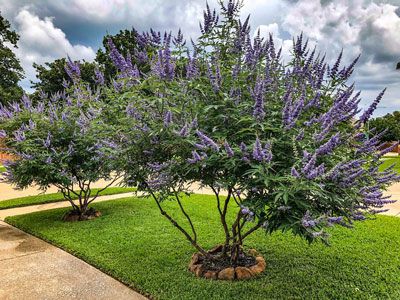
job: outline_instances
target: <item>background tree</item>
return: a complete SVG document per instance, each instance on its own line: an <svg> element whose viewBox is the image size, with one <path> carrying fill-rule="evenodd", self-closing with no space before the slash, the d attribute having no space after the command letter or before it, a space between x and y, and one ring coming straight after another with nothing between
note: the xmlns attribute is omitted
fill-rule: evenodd
<svg viewBox="0 0 400 300"><path fill-rule="evenodd" d="M104 68L104 75L106 82L115 77L118 72L117 68L114 64L110 56L112 51L110 47L110 40L119 53L126 57L131 57L132 64L137 66L137 67L142 73L146 73L150 71L150 66L149 61L151 58L151 53L155 51L155 47L161 43L161 36L157 33L153 31L149 34L154 34L154 39L152 39L152 43L144 43L145 37L140 34L133 28L130 30L126 29L124 30L120 30L117 34L113 35L108 34L103 37L103 41L102 43L103 47L98 50L95 61Z"/></svg>
<svg viewBox="0 0 400 300"><path fill-rule="evenodd" d="M66 93L58 93L34 103L27 96L23 96L21 103L13 103L0 108L0 138L4 138L6 151L17 158L5 164L7 171L3 175L3 180L21 189L34 185L45 190L51 185L57 187L63 194L65 199L71 203L72 209L65 217L66 220L85 220L99 215L89 206L97 197L101 191L108 187L118 179L118 145L114 139L115 129L104 122L101 113L103 104L100 100L99 88L94 91L88 88L86 83L80 81L80 71L78 63L68 62L67 71L74 83ZM91 184L101 179L109 181L107 186L92 194ZM73 198L77 198L78 204L74 203Z"/></svg>
<svg viewBox="0 0 400 300"><path fill-rule="evenodd" d="M38 97L39 90L50 95L58 92L62 92L65 88L65 83L71 84L72 80L67 73L65 69L67 62L66 58L55 59L53 62L47 62L43 65L41 65L34 63L33 66L35 68L38 81L35 82L31 81L32 84L31 87L36 89L35 97ZM83 61L81 62L76 61L75 63L79 63L81 72L81 79L83 82L88 83L91 87L95 87L95 75L96 63Z"/></svg>
<svg viewBox="0 0 400 300"><path fill-rule="evenodd" d="M22 68L19 61L16 57L11 48L5 43L9 43L13 47L17 47L17 43L19 38L18 34L15 31L11 30L9 21L4 18L0 13L0 85L0 103L7 103L20 100L23 93L22 88L18 85L18 81L24 77Z"/></svg>
<svg viewBox="0 0 400 300"><path fill-rule="evenodd" d="M113 63L110 56L112 52L110 45L111 40L114 48L125 56L129 56L133 58L131 64L136 65L139 71L145 73L150 71L150 66L149 61L151 57L148 52L154 51L153 47L157 42L159 33L152 32L155 36L154 40L151 45L140 43L143 38L135 29L131 30L122 30L118 33L114 35L109 34L103 37L103 48L99 48L94 62L79 62L81 71L81 81L88 83L93 89L96 83L96 70L99 69L103 74L104 83L110 83L115 77L117 73L117 69ZM39 95L39 91L49 94L60 92L65 89L64 84L66 82L70 83L72 81L64 69L67 62L67 58L61 58L41 65L34 63L33 66L35 68L38 81L32 83L31 87L37 90L34 94L34 100L38 99Z"/></svg>
<svg viewBox="0 0 400 300"><path fill-rule="evenodd" d="M396 112L386 114L385 116L372 119L371 120L368 125L370 129L374 129L378 132L382 132L385 131L381 138L382 141L390 142L395 141L400 141L400 112L398 111L394 111Z"/></svg>

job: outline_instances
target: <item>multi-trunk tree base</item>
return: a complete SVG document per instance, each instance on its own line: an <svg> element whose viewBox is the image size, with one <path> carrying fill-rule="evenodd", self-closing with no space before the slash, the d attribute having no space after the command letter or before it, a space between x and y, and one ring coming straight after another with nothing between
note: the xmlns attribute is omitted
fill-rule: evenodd
<svg viewBox="0 0 400 300"><path fill-rule="evenodd" d="M89 220L96 218L101 216L101 212L98 211L93 208L89 208L83 213L79 211L75 210L68 211L63 217L63 221L70 222L80 221Z"/></svg>
<svg viewBox="0 0 400 300"><path fill-rule="evenodd" d="M207 257L200 253L194 253L189 265L189 270L194 273L197 277L201 277L209 279L228 280L239 280L248 279L256 276L265 271L266 263L263 257L258 255L257 251L253 249L249 250L248 254L242 253L236 263L233 266L229 256L222 256L221 252L224 246L220 245L209 251L210 257Z"/></svg>

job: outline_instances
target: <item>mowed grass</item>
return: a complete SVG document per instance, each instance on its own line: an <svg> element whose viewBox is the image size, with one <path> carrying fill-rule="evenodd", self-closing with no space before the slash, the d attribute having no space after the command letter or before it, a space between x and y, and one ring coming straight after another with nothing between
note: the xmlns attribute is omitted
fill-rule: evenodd
<svg viewBox="0 0 400 300"><path fill-rule="evenodd" d="M400 174L400 157L395 157L389 156L391 157L384 157L383 159L383 163L380 165L379 170L382 171L383 171L392 165L395 164L394 168L393 170Z"/></svg>
<svg viewBox="0 0 400 300"><path fill-rule="evenodd" d="M5 209L33 205L49 203L55 202L66 201L61 193L53 193L49 194L41 194L33 196L29 196L0 201L0 210ZM118 194L123 193L132 192L136 190L136 188L114 187L110 187L98 193L101 196ZM92 194L94 196L99 189L92 189ZM74 195L73 200L78 198Z"/></svg>
<svg viewBox="0 0 400 300"><path fill-rule="evenodd" d="M0 165L0 173L7 171L6 170L6 168L4 166Z"/></svg>
<svg viewBox="0 0 400 300"><path fill-rule="evenodd" d="M144 294L156 299L329 299L400 299L400 218L384 216L380 216L376 219L357 223L353 229L338 227L332 229L331 247L318 243L310 245L289 233L277 233L267 237L261 230L246 241L246 248L255 248L264 256L267 262L266 272L257 278L246 281L234 282L214 281L197 278L187 270L188 263L194 250L180 233L160 214L152 200L144 198L127 198L125 199L101 202L94 206L104 214L100 218L90 221L67 223L60 221L65 209L60 209L6 218L7 222L48 241L70 252ZM221 242L222 234L215 207L215 199L211 196L193 195L183 201L198 230L201 245L210 248ZM171 201L163 204L181 222L185 222L177 211L176 203Z"/></svg>

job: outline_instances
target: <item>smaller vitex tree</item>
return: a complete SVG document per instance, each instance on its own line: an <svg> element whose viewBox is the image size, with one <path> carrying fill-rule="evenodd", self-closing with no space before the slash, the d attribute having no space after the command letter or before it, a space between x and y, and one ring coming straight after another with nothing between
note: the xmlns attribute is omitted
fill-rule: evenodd
<svg viewBox="0 0 400 300"><path fill-rule="evenodd" d="M102 114L103 103L99 100L100 94L100 89L93 91L88 87L80 83L80 71L78 63L69 62L66 69L75 84L67 88L65 92L48 96L42 93L40 102L34 103L25 95L20 102L0 107L0 137L4 139L6 150L16 158L5 163L7 170L2 175L2 180L14 185L20 189L34 185L45 191L49 186L56 186L72 206L72 211L65 216L65 220L84 220L100 214L88 206L96 199L100 192L121 178L118 171L118 159L119 148L112 126L103 121ZM106 180L106 186L94 192L91 187L93 183L101 179ZM101 73L96 74L101 79Z"/></svg>

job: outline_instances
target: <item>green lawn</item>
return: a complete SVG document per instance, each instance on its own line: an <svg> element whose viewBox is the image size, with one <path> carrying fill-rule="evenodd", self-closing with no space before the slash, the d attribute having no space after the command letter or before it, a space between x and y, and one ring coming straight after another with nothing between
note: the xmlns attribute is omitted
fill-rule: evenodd
<svg viewBox="0 0 400 300"><path fill-rule="evenodd" d="M0 210L5 209L25 206L41 204L48 203L64 201L66 200L63 197L62 193L53 193L49 194L42 194L34 196L29 196L0 201ZM110 187L99 193L99 195L110 195L123 193L135 191L137 188L114 187ZM93 189L91 193L96 193L99 189Z"/></svg>
<svg viewBox="0 0 400 300"><path fill-rule="evenodd" d="M400 157L395 157L389 156L391 157L384 157L383 159L383 163L384 164L380 165L379 170L382 171L389 167L393 164L395 164L394 170L398 173L400 173Z"/></svg>
<svg viewBox="0 0 400 300"><path fill-rule="evenodd" d="M318 243L309 245L304 241L289 234L277 233L267 237L261 230L249 239L246 246L258 249L267 260L267 270L262 276L248 281L234 282L213 281L197 278L187 270L187 265L194 250L184 238L168 221L161 217L154 203L149 199L128 198L98 203L94 206L103 213L102 217L91 221L68 223L60 221L65 209L60 209L6 218L7 222L63 248L144 294L156 299L341 299L400 299L400 218L381 216L374 220L357 223L355 230L338 227L332 229L331 248ZM222 232L218 222L214 199L210 196L193 195L183 201L193 218L194 223L198 228L201 244L211 248L221 241ZM175 213L175 202L167 202L166 207Z"/></svg>
<svg viewBox="0 0 400 300"><path fill-rule="evenodd" d="M0 173L7 171L6 170L6 168L4 166L0 165Z"/></svg>

